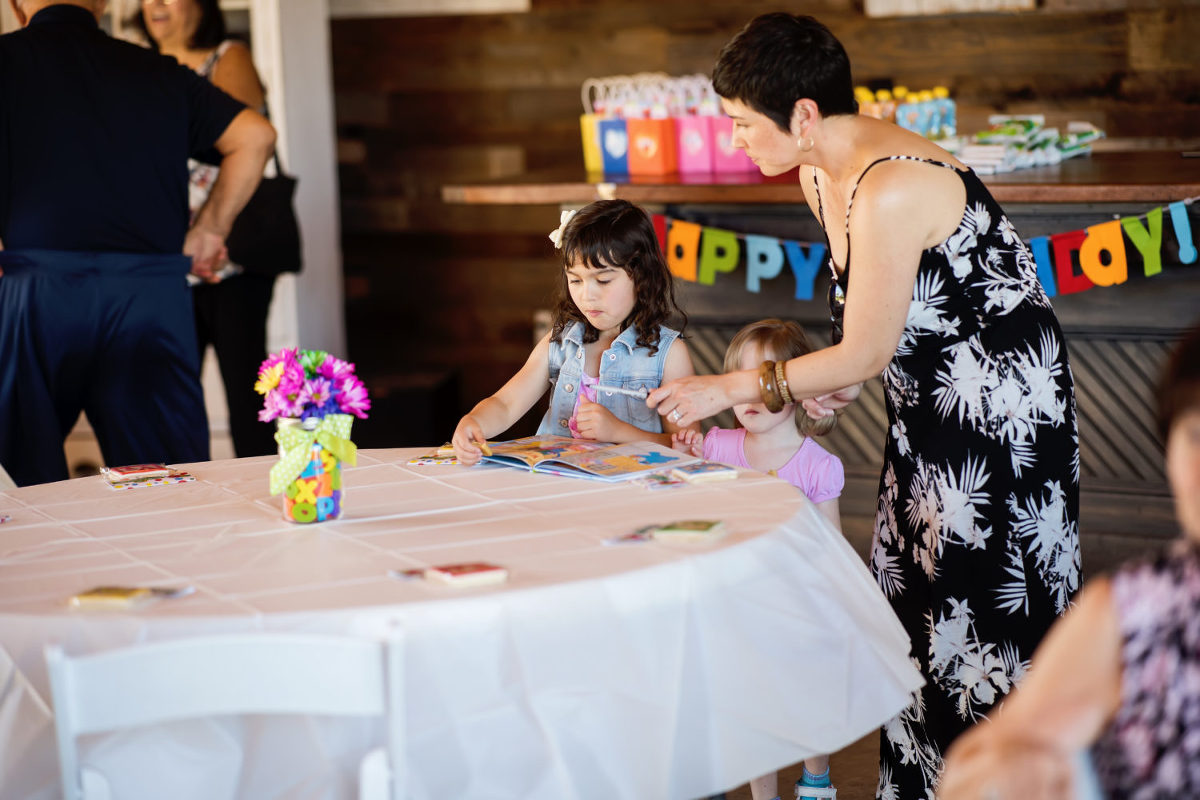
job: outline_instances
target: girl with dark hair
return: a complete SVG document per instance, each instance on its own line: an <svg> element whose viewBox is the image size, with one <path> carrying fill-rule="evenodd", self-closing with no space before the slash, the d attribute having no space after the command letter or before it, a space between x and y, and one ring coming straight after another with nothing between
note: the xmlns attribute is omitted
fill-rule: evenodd
<svg viewBox="0 0 1200 800"><path fill-rule="evenodd" d="M671 434L681 429L674 419L661 420L636 393L657 388L663 381L695 374L687 346L667 323L677 314L686 326L686 317L675 303L672 279L649 216L640 208L624 200L596 201L577 212L563 212L561 226L549 235L561 255L562 272L552 328L537 344L523 367L495 394L478 403L458 424L452 440L459 462L470 466L481 458L479 444L507 429L529 410L551 387L551 403L537 433L553 434L618 443L642 440L671 445ZM607 391L610 386L630 392Z"/></svg>
<svg viewBox="0 0 1200 800"><path fill-rule="evenodd" d="M888 122L856 114L849 61L843 46L824 25L810 17L776 13L755 18L722 49L712 79L734 126L733 139L767 176L797 171L810 207L827 234L833 346L754 369L666 382L647 401L685 426L738 403L764 402L768 409L799 401L812 417L825 417L856 399L863 381L883 374L888 423L870 567L905 628L926 683L911 706L882 730L879 796L891 799L932 797L950 741L989 711L1023 676L1039 641L1079 588L1080 566L1078 531L1079 454L1073 385L1064 339L1029 250L979 177L935 144Z"/></svg>
<svg viewBox="0 0 1200 800"><path fill-rule="evenodd" d="M237 457L269 454L276 451L272 427L261 425L256 416L262 400L253 390L254 377L266 353L266 331L268 314L278 271L231 263L226 259L215 281L193 285L193 303L201 361L209 344L213 344L225 389L230 432ZM245 44L226 38L226 25L217 0L144 0L133 22L159 52L174 57L250 108L266 114L265 92ZM189 161L189 203L193 216L202 208L217 177L219 160L212 155Z"/></svg>
<svg viewBox="0 0 1200 800"><path fill-rule="evenodd" d="M1159 391L1159 429L1166 446L1166 471L1182 536L1157 558L1122 565L1113 575L1089 581L1076 606L1055 625L1035 655L1029 676L993 719L964 734L949 752L940 800L981 800L1005 798L1048 800L1073 796L1071 782L1087 776L1074 772L1077 752L1090 747L1100 790L1109 798L1200 798L1200 595L1200 328L1194 328L1175 350L1166 367Z"/></svg>

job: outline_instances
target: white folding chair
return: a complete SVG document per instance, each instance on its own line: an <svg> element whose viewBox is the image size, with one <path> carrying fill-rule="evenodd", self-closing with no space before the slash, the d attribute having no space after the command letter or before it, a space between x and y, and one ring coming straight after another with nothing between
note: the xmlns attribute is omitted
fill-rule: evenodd
<svg viewBox="0 0 1200 800"><path fill-rule="evenodd" d="M402 646L398 636L385 642L323 636L260 633L190 638L140 645L72 658L56 645L46 646L46 656L52 692L63 792L65 800L82 800L85 788L97 776L90 770L80 770L76 741L79 735L195 717L250 714L295 714L349 716L387 716L388 744L366 755L360 767L359 797L363 800L400 799L404 797L403 722L402 712L403 670Z"/></svg>

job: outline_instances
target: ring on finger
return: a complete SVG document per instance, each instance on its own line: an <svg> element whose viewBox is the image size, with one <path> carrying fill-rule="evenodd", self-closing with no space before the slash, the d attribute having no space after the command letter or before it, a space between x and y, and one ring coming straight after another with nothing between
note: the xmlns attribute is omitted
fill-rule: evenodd
<svg viewBox="0 0 1200 800"><path fill-rule="evenodd" d="M681 412L677 409L675 409L671 412L670 417L673 421L678 422L681 418Z"/></svg>

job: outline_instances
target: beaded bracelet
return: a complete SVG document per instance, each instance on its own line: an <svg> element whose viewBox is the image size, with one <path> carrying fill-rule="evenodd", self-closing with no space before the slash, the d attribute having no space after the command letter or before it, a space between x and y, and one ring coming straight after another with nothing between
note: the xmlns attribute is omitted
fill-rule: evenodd
<svg viewBox="0 0 1200 800"><path fill-rule="evenodd" d="M767 360L763 362L759 369L759 387L762 400L769 413L775 413L781 410L785 404L776 384L775 371L775 362Z"/></svg>
<svg viewBox="0 0 1200 800"><path fill-rule="evenodd" d="M778 391L785 404L790 404L794 403L794 399L790 391L786 377L785 369L786 365L786 361L777 361L774 368L775 382Z"/></svg>

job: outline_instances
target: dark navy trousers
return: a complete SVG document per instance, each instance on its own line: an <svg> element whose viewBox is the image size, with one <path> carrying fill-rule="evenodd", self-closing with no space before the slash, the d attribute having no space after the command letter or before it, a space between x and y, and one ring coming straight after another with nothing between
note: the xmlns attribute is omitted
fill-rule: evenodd
<svg viewBox="0 0 1200 800"><path fill-rule="evenodd" d="M152 462L179 463L209 460L209 433L201 388L191 296L185 279L190 259L181 255L93 253L38 250L0 251L0 458L0 462L19 486L69 478L63 442L83 410L96 434L106 465L120 465Z"/></svg>

